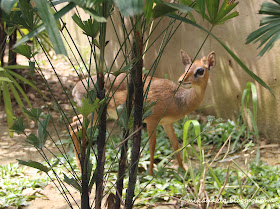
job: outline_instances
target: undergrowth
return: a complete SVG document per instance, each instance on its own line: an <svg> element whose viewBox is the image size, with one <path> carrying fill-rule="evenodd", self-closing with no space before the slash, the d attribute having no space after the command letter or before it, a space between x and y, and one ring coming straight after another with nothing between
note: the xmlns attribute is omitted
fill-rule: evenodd
<svg viewBox="0 0 280 209"><path fill-rule="evenodd" d="M48 182L48 178L41 177L37 179L31 179L25 174L24 169L18 165L18 163L13 164L0 165L0 208L4 208L9 206L13 206L17 208L21 206L26 206L29 204L28 201L32 200L39 196L40 196L38 188L42 188L46 186ZM29 190L29 192L25 191ZM30 191L33 190L33 192Z"/></svg>
<svg viewBox="0 0 280 209"><path fill-rule="evenodd" d="M209 164L219 150L218 150L227 140L231 133L231 139L227 159L217 158L212 167L204 174L201 170L201 166L195 156L191 156L192 160L192 165L187 165L193 168L193 174L189 171L177 170L176 161L172 159L173 151L170 143L162 127L157 128L157 141L155 157L156 169L153 177L148 175L149 157L148 135L146 131L143 131L143 135L141 157L139 163L139 176L135 193L137 197L135 207L141 208L146 207L154 207L167 204L175 204L180 207L191 207L202 202L195 193L201 186L200 181L205 174L205 188L204 192L208 198L207 202L212 206L217 202L217 206L233 204L238 205L242 208L247 208L252 205L261 208L277 208L280 201L279 195L280 193L278 180L280 172L279 166L271 166L261 163L252 163L244 167L240 161L234 160L240 157L236 152L246 151L254 149L254 136L252 132L245 128L230 120L225 121L221 119L216 119L209 116L206 122L201 122L201 134L203 146L203 151L208 153L203 160ZM122 137L113 134L106 148L106 182L113 182L117 177L117 172L118 146ZM184 119L174 124L176 134L181 141L182 137ZM114 186L109 183L105 190L105 195L115 191ZM92 156L93 167L97 165ZM194 174L195 182L191 177ZM127 183L127 178L125 178L125 186ZM193 142L194 148L197 142ZM190 138L195 136L192 133ZM222 155L226 152L222 152Z"/></svg>
<svg viewBox="0 0 280 209"><path fill-rule="evenodd" d="M229 204L233 204L238 205L242 208L248 208L252 205L261 208L277 208L280 201L280 185L279 180L280 170L279 166L271 166L261 163L250 163L245 169L242 162L235 160L238 156L237 151L246 151L249 149L254 149L252 141L254 137L252 133L230 120L225 121L208 117L207 121L201 124L201 134L203 147L204 157L204 164L201 164L195 155L191 156L191 165L189 161L187 171L177 170L176 160L173 161L174 154L169 141L162 127L159 127L157 131L157 144L155 156L156 167L153 177L148 175L149 157L148 134L144 129L143 134L141 157L139 164L139 174L135 193L137 198L134 206L139 208L148 207L154 207L167 204L173 204L183 208L190 207L190 208L205 204L199 197L203 194L204 198L207 199L208 206L213 206L216 202L218 207ZM28 200L34 199L36 195L26 197L22 195L22 191L29 187L34 188L44 186L47 182L45 179L31 180L24 176L24 171L16 165L0 166L1 171L0 202L1 207L12 205L17 207L21 205L26 205ZM112 135L107 143L106 152L105 196L115 191L115 186L109 182L114 182L117 177L118 152L122 137L118 135ZM50 164L55 165L55 173L63 178L64 174L69 174L65 166L70 170L70 166L79 174L79 170L73 157L69 159L70 164L62 156L55 159L51 159ZM225 159L223 158L225 151L221 152L221 155L214 161L213 165L210 163L218 152L220 148L229 138L231 133L231 141L230 146L225 149L229 150ZM174 127L179 140L181 140L184 121L180 120ZM93 167L97 166L94 155L91 156ZM204 173L202 167L204 166L209 167ZM48 173L52 179L54 176L51 171ZM192 145L197 148L195 140ZM123 183L127 185L127 177Z"/></svg>

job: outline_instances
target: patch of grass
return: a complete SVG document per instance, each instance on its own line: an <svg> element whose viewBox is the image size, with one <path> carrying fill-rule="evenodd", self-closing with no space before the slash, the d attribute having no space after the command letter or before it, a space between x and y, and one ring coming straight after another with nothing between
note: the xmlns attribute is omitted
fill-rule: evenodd
<svg viewBox="0 0 280 209"><path fill-rule="evenodd" d="M199 121L201 125L201 139L204 146L211 145L217 147L221 147L225 142L231 133L231 151L240 151L249 141L254 139L254 132L249 130L246 124L239 124L231 120L225 120L220 118L216 118L213 116L208 116L206 122L201 121L198 116L193 119ZM186 119L184 119L174 124L175 132L180 141L183 137L183 127L185 123ZM191 139L195 138L195 133L193 129L193 125L191 123L189 133L189 138Z"/></svg>
<svg viewBox="0 0 280 209"><path fill-rule="evenodd" d="M276 208L280 201L279 179L280 169L278 166L270 166L263 164L252 164L245 170L234 162L234 157L230 160L225 160L221 163L217 159L222 159L223 151L212 165L213 155L203 155L203 161L195 164L193 160L188 161L188 167L187 171L178 170L173 167L177 167L176 162L167 164L173 158L172 154L174 154L167 136L162 127L159 127L157 131L157 140L155 158L156 167L154 173L154 177L148 175L149 160L150 156L148 142L148 136L147 132L143 130L142 150L139 162L139 174L136 186L135 194L137 197L135 207L141 208L145 207L155 207L161 203L176 204L184 208L196 205L204 205L200 201L206 199L209 201L220 200L217 204L218 208L226 204L236 204L243 208L248 208L252 205L262 208ZM209 147L218 147L213 152L217 153L217 149L225 143L231 134L231 151L253 149L254 144L252 142L254 135L245 127L240 126L232 121L226 121L209 117L207 122L201 125L202 133L202 153L206 153ZM106 156L104 190L106 194L115 193L115 182L117 178L117 172L120 144L122 139L121 135L110 136L106 148ZM63 172L71 178L70 170L72 166L76 173L80 173L76 165L75 159L69 158L69 161L60 156L56 159L52 159L50 163L53 164L59 160L54 169L61 179ZM182 138L184 123L181 121L175 124L175 131L179 139ZM96 166L96 161L93 153L90 160L94 169ZM128 175L124 180L125 189L128 182ZM128 153L128 159L130 159L131 151L129 148ZM194 137L191 130L190 137ZM49 173L52 178L55 176ZM124 190L123 198L126 195Z"/></svg>
<svg viewBox="0 0 280 209"><path fill-rule="evenodd" d="M205 182L205 190L201 194L209 202L214 202L218 199L218 204L234 204L238 205L242 208L248 208L251 206L255 206L259 208L278 208L280 201L279 178L280 170L280 166L270 166L263 164L257 165L253 164L249 170L245 172L234 166L228 170L218 167L212 168L213 175L209 170L206 174ZM154 178L147 175L140 174L139 179L140 182L136 190L136 194L140 192L136 206L140 208L144 206L155 206L156 203L163 202L178 201L182 207L190 206L189 204L196 200L201 203L203 201L196 198L194 187L198 185L200 186L198 181L193 182L189 172L187 173L179 172L170 168L164 168ZM201 173L200 169L194 169L194 175L196 180L202 179ZM227 182L223 190L220 189L215 178L224 183L227 178Z"/></svg>
<svg viewBox="0 0 280 209"><path fill-rule="evenodd" d="M39 195L36 191L37 188L41 188L46 186L48 182L48 178L43 178L32 180L27 176L26 176L22 167L19 167L18 163L13 164L0 165L0 208L4 208L9 206L13 206L17 208L28 205L28 201L35 199ZM33 189L35 192L29 192L25 194L23 193L28 189Z"/></svg>
<svg viewBox="0 0 280 209"><path fill-rule="evenodd" d="M194 166L188 163L188 168L186 172L174 169L172 165L160 166L160 162L165 161L163 165L167 162L166 157L173 153L169 141L162 128L159 128L157 132L156 158L158 171L155 171L154 177L147 175L147 167L149 163L149 150L147 145L144 149L143 154L138 165L143 166L145 171L139 173L139 181L136 190L136 194L139 194L136 205L140 208L144 206L151 207L155 207L160 203L164 203L176 202L182 207L191 207L192 203L203 205L203 199L209 202L218 200L217 207L227 204L234 204L238 205L242 208L247 208L254 206L261 208L278 208L280 201L279 178L280 166L271 166L260 163L259 164L253 163L245 170L238 165L234 160L234 156L229 160L222 162L215 160L213 165L206 169L205 165L209 165L212 157L204 158L203 164L199 164ZM230 120L226 121L209 117L208 122L201 125L203 131L202 136L203 151L208 150L209 146L221 147L227 140L231 133L231 151L246 150L248 146L253 146L254 134L248 130L245 126L240 126L236 123ZM177 136L182 137L183 127L183 122L175 124L175 129ZM143 134L143 143L147 143L147 133Z"/></svg>

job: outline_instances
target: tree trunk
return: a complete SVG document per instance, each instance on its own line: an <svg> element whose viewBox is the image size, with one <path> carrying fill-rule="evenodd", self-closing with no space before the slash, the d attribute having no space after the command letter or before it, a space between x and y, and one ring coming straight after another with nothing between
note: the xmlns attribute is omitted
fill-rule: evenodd
<svg viewBox="0 0 280 209"><path fill-rule="evenodd" d="M99 129L99 134L97 138L97 156L96 179L96 190L95 209L101 209L101 205L103 196L103 189L104 173L105 159L106 137L106 121L107 109L107 105L105 102L99 109L99 115L98 119ZM105 98L104 73L105 63L106 29L107 25L105 21L104 23L100 23L100 33L99 37L100 51L100 59L99 68L97 69L98 75L97 74L98 89L97 96L100 101ZM108 17L108 10L106 1L103 1L101 8L101 12L103 17Z"/></svg>
<svg viewBox="0 0 280 209"><path fill-rule="evenodd" d="M135 29L133 48L133 53L136 58L136 62L131 72L134 85L135 98L134 103L134 132L136 131L133 137L132 153L130 169L129 180L127 192L126 197L126 209L132 209L133 205L133 201L135 188L136 180L138 169L138 164L140 155L141 141L142 114L143 110L143 90L142 75L143 61L142 56L143 40L141 35L141 31ZM141 21L136 21L139 22Z"/></svg>
<svg viewBox="0 0 280 209"><path fill-rule="evenodd" d="M125 174L126 165L127 155L127 147L128 145L127 140L122 146L121 150L121 154L119 162L118 176L116 184L116 188L115 205L115 209L119 209L121 201L123 189L123 182ZM133 84L131 76L129 76L129 79L127 87L128 88L126 104L127 118L127 122L129 121L131 113L132 107L132 99L134 90L133 87L134 87ZM123 132L123 138L124 140L129 136L130 130L129 132L129 127L125 127L128 129L124 129ZM133 56L132 59L133 61Z"/></svg>

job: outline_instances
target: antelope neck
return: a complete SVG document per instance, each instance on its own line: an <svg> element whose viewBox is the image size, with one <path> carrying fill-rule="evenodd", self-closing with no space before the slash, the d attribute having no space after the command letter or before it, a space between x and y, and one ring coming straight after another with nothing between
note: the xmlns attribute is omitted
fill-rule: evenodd
<svg viewBox="0 0 280 209"><path fill-rule="evenodd" d="M182 87L180 87L175 95L175 102L181 111L186 113L187 114L195 110L199 106L203 99L205 91L205 87L197 86L196 86L189 89L186 89Z"/></svg>

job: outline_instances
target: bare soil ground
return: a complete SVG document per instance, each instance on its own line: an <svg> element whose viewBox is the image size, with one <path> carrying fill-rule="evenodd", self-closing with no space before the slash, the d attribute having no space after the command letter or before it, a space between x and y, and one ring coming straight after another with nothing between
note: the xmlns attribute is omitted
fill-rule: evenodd
<svg viewBox="0 0 280 209"><path fill-rule="evenodd" d="M0 107L0 165L17 162L17 159L25 160L44 161L35 148L26 145L24 136L15 134L13 138L9 138L8 131L3 104ZM51 135L56 136L55 131L57 131L63 140L67 138L67 131L65 125L59 122L59 115L55 108L52 97L48 90L46 88L40 76L36 75L35 79L38 86L47 98L43 99L37 92L31 89L27 89L27 94L31 101L34 107L38 107L43 109L43 111L49 111L55 119L55 124L56 130L52 129L50 131ZM30 202L30 205L23 208L30 209L64 209L69 207L62 196L56 188L54 184L52 182L40 191L41 197ZM45 65L42 70L45 77L54 93L54 95L65 111L69 113L70 116L71 109L66 96L50 65ZM62 60L58 60L54 62L56 71L66 91L71 92L72 88L78 80L73 70L69 66L69 65ZM262 138L261 147L261 160L270 165L275 165L280 163L280 152L278 144L266 144L265 140ZM56 148L50 140L48 140L45 146L54 153L58 152ZM240 153L242 156L241 161L250 160L254 157L254 153L250 154ZM35 178L39 175L35 169L27 169L27 173L31 178ZM13 103L14 111L18 117L22 115L15 101ZM76 201L80 200L79 194L73 188L71 192ZM35 132L35 128L28 128L28 132ZM159 208L174 208L174 206L165 206ZM55 136L53 141L58 141Z"/></svg>

